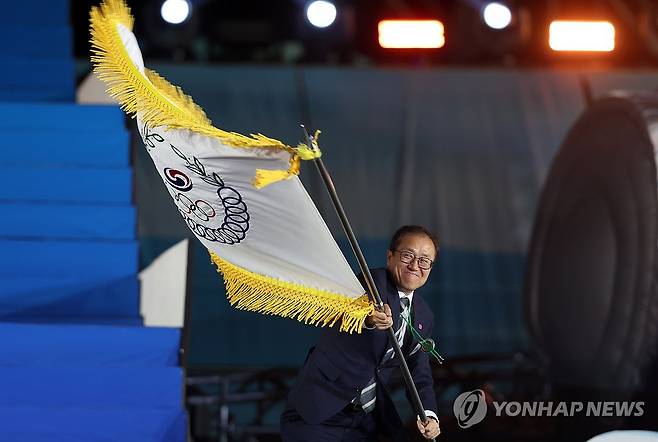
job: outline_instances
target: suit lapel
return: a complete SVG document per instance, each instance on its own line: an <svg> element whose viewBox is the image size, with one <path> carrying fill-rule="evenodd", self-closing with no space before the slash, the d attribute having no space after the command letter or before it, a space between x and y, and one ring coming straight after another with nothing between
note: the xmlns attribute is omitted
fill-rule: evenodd
<svg viewBox="0 0 658 442"><path fill-rule="evenodd" d="M424 336L422 329L424 328L423 323L425 315L424 314L423 302L417 291L414 292L411 308L411 317L412 325L417 332ZM404 342L404 348L403 348L405 355L409 354L419 341L414 334L408 329L406 330Z"/></svg>
<svg viewBox="0 0 658 442"><path fill-rule="evenodd" d="M412 309L413 326L418 333L425 338L427 338L429 332L430 322L428 315L428 309L422 298L418 297L414 293L414 297ZM415 339L413 340L416 342L419 340Z"/></svg>

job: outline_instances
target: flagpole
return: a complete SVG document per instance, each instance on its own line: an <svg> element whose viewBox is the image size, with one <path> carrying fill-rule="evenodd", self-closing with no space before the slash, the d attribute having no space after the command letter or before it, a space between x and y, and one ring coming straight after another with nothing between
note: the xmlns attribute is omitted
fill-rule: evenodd
<svg viewBox="0 0 658 442"><path fill-rule="evenodd" d="M365 280L368 290L372 297L378 309L383 308L383 303L368 266L346 214L341 203L330 175L321 158L319 157L313 160L322 178L349 242ZM411 401L416 413L425 424L428 419L409 369L391 325L387 330L389 338L393 345L394 352L400 362L400 367L408 390L410 394ZM313 150L315 149L312 138L308 133L304 125L301 125L305 136L308 147Z"/></svg>

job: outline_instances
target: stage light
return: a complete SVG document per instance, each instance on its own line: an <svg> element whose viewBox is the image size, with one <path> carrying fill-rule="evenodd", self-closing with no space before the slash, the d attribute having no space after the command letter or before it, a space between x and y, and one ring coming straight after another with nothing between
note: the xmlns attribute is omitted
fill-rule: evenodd
<svg viewBox="0 0 658 442"><path fill-rule="evenodd" d="M439 48L445 45L444 26L439 20L384 20L379 22L378 27L378 37L379 43L382 48Z"/></svg>
<svg viewBox="0 0 658 442"><path fill-rule="evenodd" d="M613 51L615 46L615 28L610 22L604 21L553 21L550 26L549 31L549 47L555 51L585 51L608 52Z"/></svg>
<svg viewBox="0 0 658 442"><path fill-rule="evenodd" d="M309 22L314 26L320 28L324 28L330 26L335 21L337 13L335 5L329 1L317 0L309 3L306 9L306 16Z"/></svg>
<svg viewBox="0 0 658 442"><path fill-rule="evenodd" d="M191 10L190 3L186 0L165 0L161 7L161 15L163 20L171 24L181 24L189 17Z"/></svg>
<svg viewBox="0 0 658 442"><path fill-rule="evenodd" d="M482 16L486 24L491 28L500 30L509 26L512 20L512 14L510 9L505 5L497 2L493 2L486 5L482 10Z"/></svg>

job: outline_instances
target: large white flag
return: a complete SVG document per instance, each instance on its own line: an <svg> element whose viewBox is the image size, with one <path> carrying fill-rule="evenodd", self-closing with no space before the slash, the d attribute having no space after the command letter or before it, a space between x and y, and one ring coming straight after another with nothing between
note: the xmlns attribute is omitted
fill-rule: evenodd
<svg viewBox="0 0 658 442"><path fill-rule="evenodd" d="M116 98L126 112L137 117L138 129L157 170L178 211L190 229L209 251L212 260L223 275L230 303L238 308L299 319L309 324L332 325L339 320L343 331L360 331L364 320L373 307L298 177L300 161L318 156L320 151L302 146L292 147L262 135L246 136L214 128L201 109L179 89L145 67L137 41L132 31L133 18L123 0L106 0L101 6L91 10L92 58L97 76L108 83L108 92Z"/></svg>

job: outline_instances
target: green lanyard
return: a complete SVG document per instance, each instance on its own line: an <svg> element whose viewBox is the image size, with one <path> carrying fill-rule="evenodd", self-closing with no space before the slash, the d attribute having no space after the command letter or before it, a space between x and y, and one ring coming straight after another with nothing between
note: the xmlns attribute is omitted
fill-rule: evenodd
<svg viewBox="0 0 658 442"><path fill-rule="evenodd" d="M409 331L415 339L419 341L422 350L430 355L436 359L438 363L442 364L444 358L440 355L436 349L435 343L433 339L429 338L424 338L413 326L413 321L412 316L411 305L407 308L408 312L408 315L400 315L401 319L405 322Z"/></svg>

